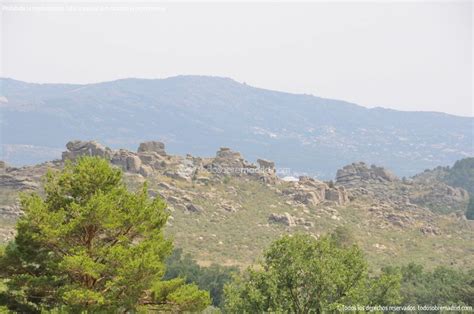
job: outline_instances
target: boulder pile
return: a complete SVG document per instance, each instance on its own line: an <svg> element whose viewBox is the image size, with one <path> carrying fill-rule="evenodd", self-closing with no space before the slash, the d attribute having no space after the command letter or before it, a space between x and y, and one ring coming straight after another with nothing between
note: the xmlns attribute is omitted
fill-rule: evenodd
<svg viewBox="0 0 474 314"><path fill-rule="evenodd" d="M331 187L326 183L307 176L301 176L297 182L292 182L291 188L284 189L283 193L292 197L295 202L311 206L315 206L323 202L332 202L338 205L343 205L350 201L346 189L342 186L335 186Z"/></svg>
<svg viewBox="0 0 474 314"><path fill-rule="evenodd" d="M315 223L308 221L301 217L294 217L288 213L286 212L283 214L272 213L267 220L271 223L280 224L282 224L289 227L294 227L298 225L301 225L307 227L313 227Z"/></svg>
<svg viewBox="0 0 474 314"><path fill-rule="evenodd" d="M249 162L244 159L239 152L232 151L230 148L222 147L217 151L216 156L203 166L205 169L215 175L224 175L241 177L242 176L249 176L260 180L267 183L274 184L277 180L275 168L275 163L271 161L262 159L257 160L258 165Z"/></svg>
<svg viewBox="0 0 474 314"><path fill-rule="evenodd" d="M363 162L359 162L357 163L353 163L342 168L337 171L336 179L336 183L342 185L346 186L350 186L357 185L361 181L386 182L390 182L399 181L399 178L385 168L372 165L369 167Z"/></svg>
<svg viewBox="0 0 474 314"><path fill-rule="evenodd" d="M103 158L110 159L112 155L112 150L109 148L95 141L83 141L75 140L67 143L66 145L67 151L62 153L62 157L63 161L67 159L70 160L74 160L81 156L98 156Z"/></svg>
<svg viewBox="0 0 474 314"><path fill-rule="evenodd" d="M446 212L460 210L464 210L467 205L469 198L468 192L461 188L452 187L426 174L421 174L411 178L406 178L400 179L384 168L373 165L369 167L363 162L348 165L337 171L336 184L341 185L347 188L353 198L370 198L382 203L389 204L392 208L400 210L416 209L420 207L424 207L439 212Z"/></svg>
<svg viewBox="0 0 474 314"><path fill-rule="evenodd" d="M98 156L110 160L112 164L117 165L125 171L132 173L140 174L146 177L152 174L155 169L163 169L166 165L166 156L164 143L153 141L141 143L140 144L136 153L121 149L115 151L105 146L94 141L71 141L66 144L67 151L63 152L62 156L62 160L74 160L81 156Z"/></svg>

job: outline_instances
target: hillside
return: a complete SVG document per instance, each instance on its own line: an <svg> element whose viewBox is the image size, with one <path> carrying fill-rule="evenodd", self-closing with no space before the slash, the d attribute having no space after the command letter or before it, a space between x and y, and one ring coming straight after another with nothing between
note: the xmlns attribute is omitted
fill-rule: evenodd
<svg viewBox="0 0 474 314"><path fill-rule="evenodd" d="M456 161L452 167L448 166L444 167L437 167L433 169L427 170L416 176L420 180L435 180L440 181L455 187L460 187L468 191L470 195L474 195L474 158L471 157Z"/></svg>
<svg viewBox="0 0 474 314"><path fill-rule="evenodd" d="M73 160L82 155L94 155L109 159L111 163L124 170L129 187L134 189L147 180L150 196L162 196L167 202L170 215L166 232L175 239L175 244L193 255L201 264L206 265L216 262L220 264L244 266L254 263L261 255L262 249L281 234L308 233L316 237L341 227L363 248L372 266L398 265L413 262L421 263L431 268L437 265L451 265L458 267L473 266L474 221L465 220L464 213L469 195L464 189L453 187L436 180L418 180L417 176L401 179L385 168L359 162L346 165L337 172L335 181L325 182L303 176L296 181L283 180L275 174L277 166L273 161L260 159L255 163L246 161L241 154L228 148L220 148L215 157L203 158L190 155L182 156L169 154L161 142L146 142L141 144L136 152L125 150L114 150L95 142L72 141L68 143L62 159L33 166L16 168L6 165L2 166L0 193L0 233L3 241L13 238L13 222L20 213L15 202L19 191L41 190L40 177L48 171L62 168L65 160Z"/></svg>
<svg viewBox="0 0 474 314"><path fill-rule="evenodd" d="M59 158L63 144L72 138L94 139L111 147L133 149L137 142L156 138L166 143L170 152L183 155L187 153L210 157L219 146L231 146L252 160L270 155L281 168L288 168L294 173L306 173L325 179L331 179L338 168L357 160L386 165L400 176L411 176L425 169L454 163L458 159L474 155L473 119L432 112L405 112L378 108L370 109L342 101L255 88L226 78L198 76L179 76L170 78L152 80L138 79L127 79L87 85L61 84L32 84L9 79L0 79L1 92L0 103L1 112L2 144L0 154L4 160L15 165L31 164Z"/></svg>

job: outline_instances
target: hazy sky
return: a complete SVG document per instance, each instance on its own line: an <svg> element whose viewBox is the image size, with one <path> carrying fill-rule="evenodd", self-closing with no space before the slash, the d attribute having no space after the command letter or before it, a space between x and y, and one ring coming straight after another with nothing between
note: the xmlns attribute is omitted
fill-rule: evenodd
<svg viewBox="0 0 474 314"><path fill-rule="evenodd" d="M272 89L346 100L370 107L379 106L407 110L441 111L461 115L473 115L473 74L472 1L456 2L413 2L383 3L369 2L324 3L192 3L143 2L133 6L130 1L113 4L75 4L69 1L67 8L57 3L46 7L31 3L24 8L14 6L4 1L2 5L1 76L33 82L80 83L96 82L128 77L161 78L183 74L227 76L251 85Z"/></svg>

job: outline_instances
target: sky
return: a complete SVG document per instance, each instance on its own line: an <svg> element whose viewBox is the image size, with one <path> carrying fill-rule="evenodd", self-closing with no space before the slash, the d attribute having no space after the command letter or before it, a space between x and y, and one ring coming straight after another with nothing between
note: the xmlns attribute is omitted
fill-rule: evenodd
<svg viewBox="0 0 474 314"><path fill-rule="evenodd" d="M125 1L115 3L85 0L81 2L33 2L25 3L1 2L0 76L31 82L46 83L91 83L130 77L147 78L162 78L186 74L224 76L258 87L350 101L368 107L383 107L414 111L437 111L466 116L473 116L473 61L472 15L474 11L472 1L402 2L304 2L296 3L276 2L177 3L144 1L139 4Z"/></svg>

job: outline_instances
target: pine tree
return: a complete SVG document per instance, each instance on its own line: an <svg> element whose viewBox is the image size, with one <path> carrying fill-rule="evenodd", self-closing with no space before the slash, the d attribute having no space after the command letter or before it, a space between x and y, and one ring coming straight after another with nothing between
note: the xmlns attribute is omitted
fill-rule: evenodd
<svg viewBox="0 0 474 314"><path fill-rule="evenodd" d="M15 240L8 245L0 261L0 272L8 289L0 295L0 303L8 305L10 309L22 312L38 312L42 310L58 309L62 311L133 311L143 307L160 310L201 310L210 303L208 292L200 291L196 285L186 285L183 280L162 281L165 270L164 261L172 249L172 243L164 237L163 231L168 215L165 210L166 205L161 198L149 199L146 184L138 192L129 192L123 182L121 171L110 166L107 160L94 157L84 157L74 163L68 163L62 171L48 173L45 179L44 198L37 193L21 196L21 206L24 214L17 223L17 234Z"/></svg>

